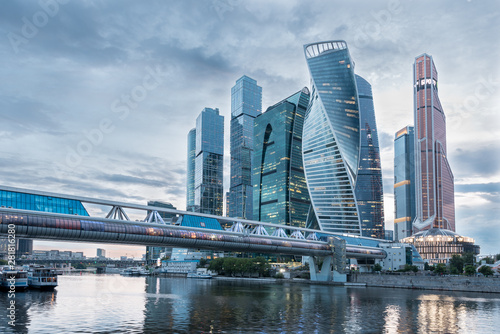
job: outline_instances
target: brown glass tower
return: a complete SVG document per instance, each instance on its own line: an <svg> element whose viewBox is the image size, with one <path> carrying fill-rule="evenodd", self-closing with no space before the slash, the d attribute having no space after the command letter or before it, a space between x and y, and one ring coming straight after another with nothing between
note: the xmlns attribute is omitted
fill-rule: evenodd
<svg viewBox="0 0 500 334"><path fill-rule="evenodd" d="M447 160L446 137L446 119L438 95L438 75L431 56L424 54L417 57L414 64L414 102L415 132L416 206L416 217L413 223L414 232L436 228L445 229L455 231L454 182L453 174Z"/></svg>

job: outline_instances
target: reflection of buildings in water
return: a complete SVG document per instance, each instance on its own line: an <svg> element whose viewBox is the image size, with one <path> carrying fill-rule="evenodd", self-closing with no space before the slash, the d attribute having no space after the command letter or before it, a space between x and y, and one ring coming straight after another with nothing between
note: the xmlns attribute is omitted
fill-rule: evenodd
<svg viewBox="0 0 500 334"><path fill-rule="evenodd" d="M14 298L9 298L8 293L2 293L0 300L0 308L2 311L0 318L0 332L8 332L8 329L15 329L15 332L24 333L28 333L28 327L31 327L30 310L32 306L37 310L38 314L51 312L56 303L56 299L57 291L45 291L29 290L31 291L20 292L16 292ZM12 320L7 317L11 299L15 301L15 328L8 324Z"/></svg>
<svg viewBox="0 0 500 334"><path fill-rule="evenodd" d="M450 296L431 294L425 294L427 295L422 295L417 298L419 304L417 322L419 327L425 332L456 332L460 329L457 325L457 311L455 307L455 297Z"/></svg>

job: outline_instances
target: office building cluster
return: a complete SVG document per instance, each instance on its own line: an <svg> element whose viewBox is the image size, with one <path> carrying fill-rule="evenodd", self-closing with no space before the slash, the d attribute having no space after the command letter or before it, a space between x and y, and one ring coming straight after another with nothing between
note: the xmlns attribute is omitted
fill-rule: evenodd
<svg viewBox="0 0 500 334"><path fill-rule="evenodd" d="M307 227L330 232L346 233L384 239L383 191L378 138L371 86L366 80L355 74L354 67L347 45L344 41L330 41L310 44L303 47L311 78L311 88L306 87L279 101L262 112L262 89L253 78L242 76L231 90L231 113L230 136L231 170L229 190L226 195L226 216L300 227ZM196 119L196 127L188 133L188 151L187 210L217 215L221 215L223 207L222 184L223 174L224 118L217 109L205 108Z"/></svg>

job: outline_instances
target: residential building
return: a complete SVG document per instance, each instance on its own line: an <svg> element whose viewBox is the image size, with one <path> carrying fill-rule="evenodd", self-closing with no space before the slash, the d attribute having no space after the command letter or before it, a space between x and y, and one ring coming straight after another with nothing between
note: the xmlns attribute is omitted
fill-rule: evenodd
<svg viewBox="0 0 500 334"><path fill-rule="evenodd" d="M106 258L106 250L99 248L97 248L96 255L97 258L102 259Z"/></svg>
<svg viewBox="0 0 500 334"><path fill-rule="evenodd" d="M415 218L415 207L416 203L415 192L415 169L414 160L415 156L414 133L414 128L411 126L407 126L395 133L394 148L394 204L395 208L394 223L394 232L395 240L400 240L408 237L412 235L412 224Z"/></svg>
<svg viewBox="0 0 500 334"><path fill-rule="evenodd" d="M224 141L224 117L218 114L220 109L204 108L196 120L196 139L195 162L194 184L195 194L193 211L197 212L222 216L223 210L223 163Z"/></svg>
<svg viewBox="0 0 500 334"><path fill-rule="evenodd" d="M302 158L302 134L304 118L310 96L309 89L305 88L291 96L268 108L266 112L255 118L254 138L253 181L254 220L300 227L305 227L310 204L310 200L304 173Z"/></svg>
<svg viewBox="0 0 500 334"><path fill-rule="evenodd" d="M425 53L415 58L414 69L414 115L415 127L416 205L416 217L413 223L414 232L436 228L455 231L454 179L452 172L447 160L446 127L445 115L438 94L438 75L432 57Z"/></svg>
<svg viewBox="0 0 500 334"><path fill-rule="evenodd" d="M249 219L253 218L252 164L254 144L254 119L261 114L262 108L262 88L257 85L257 81L249 77L244 75L236 81L236 85L231 88L231 112L230 135L230 152L231 156L230 173L230 186L229 191L226 196L227 204L227 210L226 215L230 217Z"/></svg>
<svg viewBox="0 0 500 334"><path fill-rule="evenodd" d="M355 188L355 194L361 227L361 232L363 236L383 239L385 226L384 215L383 189L381 163L378 137L371 85L365 79L358 75L355 75L359 102L360 136L360 156Z"/></svg>

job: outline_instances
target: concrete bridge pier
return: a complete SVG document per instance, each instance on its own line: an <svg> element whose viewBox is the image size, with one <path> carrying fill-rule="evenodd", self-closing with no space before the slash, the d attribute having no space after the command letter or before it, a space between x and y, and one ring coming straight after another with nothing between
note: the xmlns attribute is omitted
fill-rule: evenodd
<svg viewBox="0 0 500 334"><path fill-rule="evenodd" d="M323 257L311 256L307 257L306 260L309 265L310 271L310 277L311 281L320 281L327 282L331 281L338 282L347 282L347 275L343 273L343 271L346 265L346 245L345 240L334 237L329 237L327 240L332 250L332 255ZM319 263L322 259L323 263L319 269Z"/></svg>

